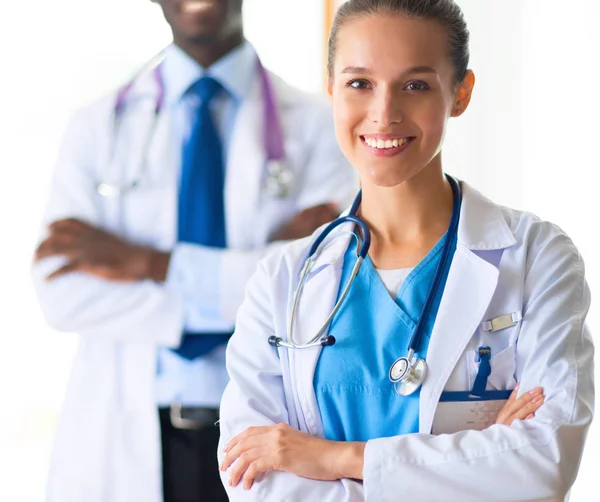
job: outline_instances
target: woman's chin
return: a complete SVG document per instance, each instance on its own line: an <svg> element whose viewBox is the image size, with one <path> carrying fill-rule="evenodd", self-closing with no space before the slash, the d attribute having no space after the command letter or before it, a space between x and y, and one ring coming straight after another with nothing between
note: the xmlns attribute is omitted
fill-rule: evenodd
<svg viewBox="0 0 600 502"><path fill-rule="evenodd" d="M379 170L371 170L368 172L361 174L361 182L364 186L366 184L380 188L392 188L401 184L411 177L409 172L384 172L378 169Z"/></svg>

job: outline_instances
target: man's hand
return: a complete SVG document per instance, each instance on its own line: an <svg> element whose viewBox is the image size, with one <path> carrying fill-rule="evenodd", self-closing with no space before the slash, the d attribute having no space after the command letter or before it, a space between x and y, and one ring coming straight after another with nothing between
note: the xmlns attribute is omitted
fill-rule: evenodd
<svg viewBox="0 0 600 502"><path fill-rule="evenodd" d="M337 205L332 203L327 203L308 208L298 213L290 220L276 231L270 238L270 242L281 240L292 240L302 238L311 235L318 227L335 219L339 216L340 211Z"/></svg>
<svg viewBox="0 0 600 502"><path fill-rule="evenodd" d="M160 282L165 281L170 253L162 253L149 248L133 245L114 235L76 219L64 219L56 221L49 226L49 235L38 247L35 254L36 261L53 256L64 256L68 260L65 265L49 275L47 279L51 280L72 272L82 272L108 280L123 282L132 282L147 279L151 279Z"/></svg>

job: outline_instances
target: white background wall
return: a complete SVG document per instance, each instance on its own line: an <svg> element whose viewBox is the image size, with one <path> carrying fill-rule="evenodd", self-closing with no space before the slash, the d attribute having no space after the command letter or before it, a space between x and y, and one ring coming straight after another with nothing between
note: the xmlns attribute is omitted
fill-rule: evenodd
<svg viewBox="0 0 600 502"><path fill-rule="evenodd" d="M592 306L588 319L596 343L600 343L600 241L599 232L600 198L597 194L600 163L597 152L600 129L600 70L598 64L600 53L600 2L591 0L457 0L465 12L472 36L472 66L478 78L471 107L466 114L455 122L447 140L446 157L456 173L473 184L495 201L532 212L559 225L571 236L584 258L592 294ZM591 502L599 500L600 444L600 425L596 422L591 429L578 480L574 487L571 500L575 502Z"/></svg>
<svg viewBox="0 0 600 502"><path fill-rule="evenodd" d="M30 0L26 2L2 2L0 9L0 50L4 67L0 79L0 167L3 181L0 202L1 249L0 348L0 500L41 501L53 428L64 390L75 342L75 336L55 333L45 326L36 305L27 272L49 183L52 165L65 123L74 110L126 79L141 63L169 42L169 34L158 8L147 0L54 0ZM592 293L600 289L600 244L596 231L600 205L594 183L599 163L594 153L599 130L596 120L600 111L598 66L600 5L594 0L461 0L472 32L472 65L479 79L470 111L452 125L445 152L450 169L499 202L533 211L559 224L572 236L586 260ZM245 0L247 36L257 47L266 65L300 87L314 92L322 89L321 0ZM593 426L578 482L571 497L574 502L597 501L596 473L600 471L600 437ZM590 315L590 324L595 333L600 329L597 302Z"/></svg>

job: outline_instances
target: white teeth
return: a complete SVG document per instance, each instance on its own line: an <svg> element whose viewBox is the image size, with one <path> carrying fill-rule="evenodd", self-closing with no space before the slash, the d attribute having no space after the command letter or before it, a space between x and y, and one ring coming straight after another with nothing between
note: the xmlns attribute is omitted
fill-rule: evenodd
<svg viewBox="0 0 600 502"><path fill-rule="evenodd" d="M409 142L409 138L396 138L392 140L388 139L389 140L378 139L370 137L364 137L364 140L367 145L372 148L384 149L395 148L402 146Z"/></svg>
<svg viewBox="0 0 600 502"><path fill-rule="evenodd" d="M212 2L204 0L188 0L182 4L182 8L183 12L188 13L195 13L199 12L208 8L212 8Z"/></svg>

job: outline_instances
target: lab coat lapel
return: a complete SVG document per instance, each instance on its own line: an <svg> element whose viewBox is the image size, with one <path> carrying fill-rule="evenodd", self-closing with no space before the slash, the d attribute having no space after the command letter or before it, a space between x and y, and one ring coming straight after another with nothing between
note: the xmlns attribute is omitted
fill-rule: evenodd
<svg viewBox="0 0 600 502"><path fill-rule="evenodd" d="M258 75L253 84L252 88L244 98L237 115L236 122L229 150L226 170L225 193L226 221L229 247L238 247L253 243L257 245L262 245L263 238L263 224L255 218L256 210L258 206L263 178L263 171L266 161L266 154L264 149L263 126L263 102L260 83Z"/></svg>
<svg viewBox="0 0 600 502"><path fill-rule="evenodd" d="M136 80L128 95L126 106L115 123L113 104L117 97L112 95L106 123L107 135L98 135L100 141L107 141L99 151L104 153L98 160L96 178L99 182L117 185L124 185L136 179L140 186L123 197L101 197L103 225L107 230L127 235L130 239L163 249L171 248L175 239L176 201L178 189L180 151L174 143L171 127L172 115L170 107L165 105L155 122L153 117L158 88L151 74L146 74ZM155 240L148 240L148 235L153 235Z"/></svg>
<svg viewBox="0 0 600 502"><path fill-rule="evenodd" d="M451 374L472 337L482 320L496 290L499 274L497 259L488 261L481 256L493 257L498 255L489 251L501 250L514 245L516 241L510 229L497 206L463 182L463 197L458 234L458 242L432 333L427 355L428 374L421 390L420 409L420 431L424 433L430 432L436 407L442 392Z"/></svg>
<svg viewBox="0 0 600 502"><path fill-rule="evenodd" d="M420 406L420 432L430 432L437 403L449 377L469 341L475 332L493 296L498 280L498 269L462 246L457 246L431 336L427 357L428 374L421 391Z"/></svg>
<svg viewBox="0 0 600 502"><path fill-rule="evenodd" d="M325 247L316 259L309 278L304 287L297 307L294 337L296 343L307 343L319 330L332 311L337 299L345 251L349 243L350 238L349 234L342 234ZM322 349L321 345L305 349L289 349L290 365L293 376L292 381L297 383L296 393L303 413L303 417L298 417L299 423L303 423L306 432L322 437L324 434L313 386L314 373ZM289 323L291 313L292 303L290 302L287 319ZM326 350L335 350L335 346L326 348Z"/></svg>

